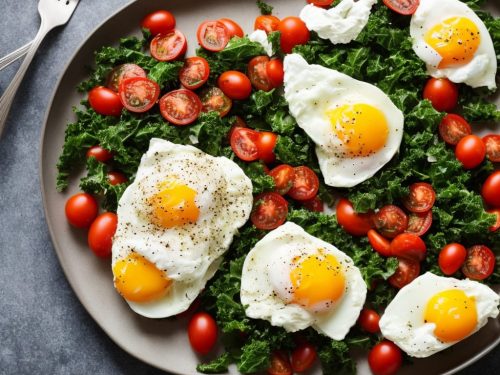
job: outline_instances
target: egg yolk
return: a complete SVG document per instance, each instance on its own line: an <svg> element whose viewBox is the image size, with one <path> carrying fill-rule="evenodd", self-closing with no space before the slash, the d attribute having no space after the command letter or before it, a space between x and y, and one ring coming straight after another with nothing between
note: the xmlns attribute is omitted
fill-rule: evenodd
<svg viewBox="0 0 500 375"><path fill-rule="evenodd" d="M345 289L345 279L341 265L335 257L329 254L325 256L321 251L317 254L309 256L298 262L292 270L290 276L293 288L293 302L310 309L319 311L328 309L343 297Z"/></svg>
<svg viewBox="0 0 500 375"><path fill-rule="evenodd" d="M353 105L343 105L327 113L333 130L336 135L344 145L350 156L368 156L378 151L385 145L389 132L389 128L385 116L382 111L368 104L355 104Z"/></svg>
<svg viewBox="0 0 500 375"><path fill-rule="evenodd" d="M158 299L164 296L167 292L172 282L163 271L159 270L155 265L137 253L132 253L125 258L117 261L113 269L115 289L127 300L135 302L150 302Z"/></svg>
<svg viewBox="0 0 500 375"><path fill-rule="evenodd" d="M171 179L161 183L159 187L159 192L150 199L150 203L152 207L152 222L164 228L170 228L184 225L190 223L195 223L199 216L199 209L195 202L197 192L188 186L175 179Z"/></svg>
<svg viewBox="0 0 500 375"><path fill-rule="evenodd" d="M430 299L426 307L424 318L425 322L435 324L435 328L434 333L437 338L444 342L451 342L458 341L466 337L472 333L477 324L477 313L475 301L474 297L469 297L461 290L453 289L443 291L436 294Z"/></svg>
<svg viewBox="0 0 500 375"><path fill-rule="evenodd" d="M442 58L437 68L444 68L452 66L465 64L471 61L480 44L480 33L475 23L468 18L460 17L453 17L445 20L428 30L424 37L426 43L432 47Z"/></svg>

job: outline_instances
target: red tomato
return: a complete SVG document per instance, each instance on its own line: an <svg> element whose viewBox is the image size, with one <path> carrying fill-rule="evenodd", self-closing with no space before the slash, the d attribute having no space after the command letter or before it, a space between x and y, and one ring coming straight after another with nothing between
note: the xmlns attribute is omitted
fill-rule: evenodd
<svg viewBox="0 0 500 375"><path fill-rule="evenodd" d="M361 328L365 331L369 333L373 333L374 334L380 332L379 322L380 316L376 311L367 308L363 308L358 319L358 323Z"/></svg>
<svg viewBox="0 0 500 375"><path fill-rule="evenodd" d="M468 278L474 280L483 280L490 276L493 272L495 268L495 255L492 250L487 247L483 245L476 245L467 249L467 256L463 265L462 270L463 274Z"/></svg>
<svg viewBox="0 0 500 375"><path fill-rule="evenodd" d="M283 84L284 76L284 70L282 61L279 59L273 59L266 63L266 72L269 80L273 87L279 87Z"/></svg>
<svg viewBox="0 0 500 375"><path fill-rule="evenodd" d="M223 91L225 95L234 100L242 100L247 99L250 95L252 91L252 86L249 78L245 74L238 71L226 71L219 76L218 80L218 84L219 88Z"/></svg>
<svg viewBox="0 0 500 375"><path fill-rule="evenodd" d="M125 183L129 180L127 178L123 173L116 171L112 171L107 173L107 177L108 181L111 185L116 185L120 184Z"/></svg>
<svg viewBox="0 0 500 375"><path fill-rule="evenodd" d="M120 116L123 106L117 93L103 86L97 86L90 90L88 94L88 99L89 103L93 110L99 114L106 116Z"/></svg>
<svg viewBox="0 0 500 375"><path fill-rule="evenodd" d="M294 174L293 185L288 194L291 198L301 201L312 199L317 193L319 189L319 180L315 172L308 167L304 166L294 167Z"/></svg>
<svg viewBox="0 0 500 375"><path fill-rule="evenodd" d="M202 112L209 112L213 111L218 112L221 117L223 117L228 114L232 106L232 100L224 94L222 90L217 87L205 88L200 94L200 97L202 105Z"/></svg>
<svg viewBox="0 0 500 375"><path fill-rule="evenodd" d="M244 33L241 27L241 26L231 19L227 18L223 18L218 20L219 22L223 23L226 27L228 34L229 38L231 38L235 36L242 38L244 35Z"/></svg>
<svg viewBox="0 0 500 375"><path fill-rule="evenodd" d="M392 256L392 254L390 246L390 241L388 240L373 229L369 229L367 233L368 239L372 248L376 251L381 255L386 257L391 256Z"/></svg>
<svg viewBox="0 0 500 375"><path fill-rule="evenodd" d="M461 139L457 145L455 149L455 153L456 157L462 164L465 169L472 169L480 165L484 159L486 154L486 147L482 140L478 136L474 135L468 135Z"/></svg>
<svg viewBox="0 0 500 375"><path fill-rule="evenodd" d="M496 220L495 224L490 227L489 226L489 230L493 232L500 228L500 209L492 209L494 210L489 210L487 211L488 213L496 215Z"/></svg>
<svg viewBox="0 0 500 375"><path fill-rule="evenodd" d="M458 100L458 89L457 85L445 78L430 78L427 82L424 88L423 95L424 99L428 99L436 110L444 112L448 112L452 110L456 107Z"/></svg>
<svg viewBox="0 0 500 375"><path fill-rule="evenodd" d="M408 217L399 207L392 205L387 205L378 211L374 216L374 224L377 229L379 233L388 238L393 238L402 233L407 229L408 225Z"/></svg>
<svg viewBox="0 0 500 375"><path fill-rule="evenodd" d="M267 370L268 375L291 375L293 374L291 365L288 356L284 352L276 351L272 353L270 366Z"/></svg>
<svg viewBox="0 0 500 375"><path fill-rule="evenodd" d="M264 193L257 196L254 201L254 206L250 218L253 224L257 229L270 230L277 228L285 222L288 212L288 202L280 195L277 193L271 192L269 193Z"/></svg>
<svg viewBox="0 0 500 375"><path fill-rule="evenodd" d="M104 163L110 160L113 156L113 154L109 151L105 149L98 145L97 145L88 149L86 156L88 158L93 157L97 160Z"/></svg>
<svg viewBox="0 0 500 375"><path fill-rule="evenodd" d="M472 129L468 122L462 117L458 115L454 114L446 114L442 120L439 126L439 133L441 137L446 143L451 145L455 145L464 137L468 135L472 134Z"/></svg>
<svg viewBox="0 0 500 375"><path fill-rule="evenodd" d="M293 185L293 181L295 172L293 167L287 164L282 164L272 169L268 174L273 178L275 185L275 191L280 194L284 195L291 189Z"/></svg>
<svg viewBox="0 0 500 375"><path fill-rule="evenodd" d="M441 270L445 275L451 275L458 271L462 266L466 258L467 254L465 247L460 244L456 243L451 243L443 247L439 254L438 259L438 263Z"/></svg>
<svg viewBox="0 0 500 375"><path fill-rule="evenodd" d="M210 51L217 52L223 50L226 46L230 38L229 34L230 34L229 30L226 27L225 23L218 21L205 21L198 27L197 34L198 41L201 46L206 49Z"/></svg>
<svg viewBox="0 0 500 375"><path fill-rule="evenodd" d="M312 4L319 7L328 7L336 0L307 0L307 3Z"/></svg>
<svg viewBox="0 0 500 375"><path fill-rule="evenodd" d="M414 13L418 7L420 0L383 0L384 4L392 10L400 14L405 15L410 15Z"/></svg>
<svg viewBox="0 0 500 375"><path fill-rule="evenodd" d="M336 209L336 214L337 220L340 226L348 233L355 236L362 236L367 235L368 231L372 228L372 213L361 213L359 214L355 212L352 203L348 200L343 198L339 200Z"/></svg>
<svg viewBox="0 0 500 375"><path fill-rule="evenodd" d="M486 154L489 160L493 162L500 162L500 135L498 134L491 134L484 136L482 139L486 147Z"/></svg>
<svg viewBox="0 0 500 375"><path fill-rule="evenodd" d="M254 25L254 30L259 30L257 29L263 30L268 34L274 31L277 31L279 26L280 20L276 17L272 15L261 15L256 18Z"/></svg>
<svg viewBox="0 0 500 375"><path fill-rule="evenodd" d="M371 370L374 375L393 375L398 371L402 364L402 354L401 349L391 342L386 340L384 340L373 347L369 353L368 358L368 362Z"/></svg>
<svg viewBox="0 0 500 375"><path fill-rule="evenodd" d="M248 67L248 76L253 86L258 90L269 91L273 88L273 84L271 82L267 73L267 65L269 61L269 57L265 56L257 56L250 60Z"/></svg>
<svg viewBox="0 0 500 375"><path fill-rule="evenodd" d="M140 113L145 112L152 108L157 101L160 93L160 88L157 83L147 78L139 77L136 77L123 80L120 86L119 93L122 104L124 105L126 109L132 112Z"/></svg>
<svg viewBox="0 0 500 375"><path fill-rule="evenodd" d="M324 206L323 201L318 197L320 196L315 196L315 197L309 200L303 201L301 201L301 203L304 207L310 211L315 212L323 212L324 210Z"/></svg>
<svg viewBox="0 0 500 375"><path fill-rule="evenodd" d="M176 22L175 17L169 12L165 10L160 10L149 14L142 20L141 24L141 28L148 29L153 36L162 33L167 33L176 27Z"/></svg>
<svg viewBox="0 0 500 375"><path fill-rule="evenodd" d="M483 185L481 190L481 194L486 204L490 205L494 208L500 208L500 170L497 170L489 175L489 176L485 181Z"/></svg>
<svg viewBox="0 0 500 375"><path fill-rule="evenodd" d="M94 197L86 193L79 193L70 197L66 203L65 207L65 211L66 217L69 223L73 226L79 228L88 228L97 216L98 212L98 206L97 202Z"/></svg>
<svg viewBox="0 0 500 375"><path fill-rule="evenodd" d="M281 48L284 53L291 53L293 48L297 45L305 44L309 41L310 35L309 31L307 27L303 21L298 17L290 16L292 17L287 17L281 20L278 27L278 32L279 30L281 34L280 39Z"/></svg>
<svg viewBox="0 0 500 375"><path fill-rule="evenodd" d="M188 335L191 346L194 351L200 354L205 355L209 353L214 347L217 340L218 332L216 323L212 316L205 312L200 312L193 315L188 325Z"/></svg>
<svg viewBox="0 0 500 375"><path fill-rule="evenodd" d="M259 157L259 153L257 144L259 139L259 133L253 129L245 128L234 128L234 129L231 135L230 142L231 147L236 156L242 160L247 161L256 161Z"/></svg>
<svg viewBox="0 0 500 375"><path fill-rule="evenodd" d="M96 255L100 257L108 257L111 255L112 241L117 225L117 215L111 212L107 212L98 216L91 225L88 234L88 242L89 246L94 253Z"/></svg>
<svg viewBox="0 0 500 375"><path fill-rule="evenodd" d="M417 236L422 236L431 228L433 218L431 209L430 211L419 213L411 213L408 217L408 227L405 232L407 233L411 233Z"/></svg>
<svg viewBox="0 0 500 375"><path fill-rule="evenodd" d="M424 260L427 252L425 243L421 238L413 234L409 233L402 233L395 237L392 241L390 246L390 250L393 256L397 257L416 261L420 261Z"/></svg>
<svg viewBox="0 0 500 375"><path fill-rule="evenodd" d="M259 154L259 158L268 164L273 163L275 159L274 149L277 141L277 134L270 132L264 131L259 133L259 138L257 144Z"/></svg>
<svg viewBox="0 0 500 375"><path fill-rule="evenodd" d="M183 33L178 30L173 30L165 34L159 34L155 36L152 40L150 44L150 52L152 57L159 61L170 61L175 60L183 56L187 49L187 42L185 37Z"/></svg>
<svg viewBox="0 0 500 375"><path fill-rule="evenodd" d="M120 84L124 79L136 77L146 77L145 71L139 66L135 64L130 63L126 63L118 66L114 68L108 76L106 86L113 91L118 92Z"/></svg>
<svg viewBox="0 0 500 375"><path fill-rule="evenodd" d="M303 372L309 370L313 365L317 357L317 355L315 347L308 343L303 343L294 349L291 355L291 364L293 372Z"/></svg>
<svg viewBox="0 0 500 375"><path fill-rule="evenodd" d="M190 90L182 89L178 89L170 92L164 95L159 101L160 113L165 119L175 125L186 125L191 123L197 119L202 109L202 103L196 94Z"/></svg>
<svg viewBox="0 0 500 375"><path fill-rule="evenodd" d="M436 195L434 189L430 184L421 182L422 183L414 183L409 187L410 191L409 195L403 200L403 204L410 212L420 213L429 211L433 206L435 202Z"/></svg>
<svg viewBox="0 0 500 375"><path fill-rule="evenodd" d="M388 280L391 285L399 289L403 287L411 282L420 275L420 263L412 260L406 259L398 258L398 267L395 272Z"/></svg>
<svg viewBox="0 0 500 375"><path fill-rule="evenodd" d="M185 60L183 68L179 71L179 78L182 85L187 89L194 90L200 87L205 84L209 77L210 72L210 68L207 60L201 57L190 57Z"/></svg>

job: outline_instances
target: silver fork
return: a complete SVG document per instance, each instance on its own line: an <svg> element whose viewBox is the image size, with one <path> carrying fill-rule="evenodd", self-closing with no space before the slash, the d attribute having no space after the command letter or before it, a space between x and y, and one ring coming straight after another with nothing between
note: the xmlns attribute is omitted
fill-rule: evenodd
<svg viewBox="0 0 500 375"><path fill-rule="evenodd" d="M38 10L41 20L40 28L31 45L24 60L12 81L6 89L0 99L0 136L2 135L8 114L14 98L22 80L39 46L47 33L55 27L67 23L78 4L79 0L39 0L38 6Z"/></svg>
<svg viewBox="0 0 500 375"><path fill-rule="evenodd" d="M21 47L5 56L1 58L0 59L0 70L2 70L8 66L12 63L26 54L30 47L32 42L30 41Z"/></svg>

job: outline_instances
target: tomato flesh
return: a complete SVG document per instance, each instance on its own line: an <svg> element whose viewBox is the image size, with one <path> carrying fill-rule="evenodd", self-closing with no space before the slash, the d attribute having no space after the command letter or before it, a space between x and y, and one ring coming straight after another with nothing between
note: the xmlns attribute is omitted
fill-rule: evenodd
<svg viewBox="0 0 500 375"><path fill-rule="evenodd" d="M253 129L245 128L234 128L231 135L230 140L230 144L232 149L236 156L242 160L247 161L256 161L259 157L258 145L259 133Z"/></svg>
<svg viewBox="0 0 500 375"><path fill-rule="evenodd" d="M116 92L119 92L119 87L121 83L124 79L136 77L146 77L145 71L139 66L135 64L130 63L126 63L114 68L111 72L108 77L106 86L110 89Z"/></svg>
<svg viewBox="0 0 500 375"><path fill-rule="evenodd" d="M248 76L253 86L258 90L269 91L273 88L273 84L271 82L267 73L267 65L269 61L269 57L265 56L258 56L251 59L248 65Z"/></svg>
<svg viewBox="0 0 500 375"><path fill-rule="evenodd" d="M259 30L257 29L263 30L268 34L274 31L277 31L279 26L280 20L276 17L272 15L261 15L256 18L254 25L254 30Z"/></svg>
<svg viewBox="0 0 500 375"><path fill-rule="evenodd" d="M411 233L417 236L423 236L430 228L432 224L433 218L432 212L430 209L429 211L420 213L411 213L408 217L408 227L405 232L407 233Z"/></svg>
<svg viewBox="0 0 500 375"><path fill-rule="evenodd" d="M467 255L467 251L463 245L456 243L451 243L443 247L439 254L438 259L438 263L441 270L445 275L451 275L458 271L462 266L465 260Z"/></svg>
<svg viewBox="0 0 500 375"><path fill-rule="evenodd" d="M500 228L500 209L492 209L494 210L489 210L487 211L488 213L496 215L496 222L490 228L489 226L489 230L493 232Z"/></svg>
<svg viewBox="0 0 500 375"><path fill-rule="evenodd" d="M486 154L489 160L493 162L500 162L500 135L498 134L491 134L484 136L482 139L486 147Z"/></svg>
<svg viewBox="0 0 500 375"><path fill-rule="evenodd" d="M486 147L481 138L475 135L468 135L461 139L458 143L455 150L455 154L457 159L461 162L462 166L466 169L472 169L480 165L484 159L486 155Z"/></svg>
<svg viewBox="0 0 500 375"><path fill-rule="evenodd" d="M388 280L391 285L399 289L403 287L411 282L420 275L420 263L416 261L411 260L402 258L398 258L398 267L395 272Z"/></svg>
<svg viewBox="0 0 500 375"><path fill-rule="evenodd" d="M368 361L371 371L375 375L393 375L397 373L402 364L403 358L401 350L392 342L385 340L373 346L368 356Z"/></svg>
<svg viewBox="0 0 500 375"><path fill-rule="evenodd" d="M441 137L446 143L451 145L455 145L464 137L468 135L472 134L472 129L468 122L462 117L458 115L454 114L446 114L440 123L439 128L439 133Z"/></svg>
<svg viewBox="0 0 500 375"><path fill-rule="evenodd" d="M276 351L272 353L270 366L267 370L268 375L292 375L293 373L291 365L287 354L281 351Z"/></svg>
<svg viewBox="0 0 500 375"><path fill-rule="evenodd" d="M491 206L494 208L500 208L500 171L498 170L489 175L488 177L482 185L481 194L486 204Z"/></svg>
<svg viewBox="0 0 500 375"><path fill-rule="evenodd" d="M367 236L371 246L376 251L381 255L386 257L391 256L392 256L392 254L390 246L390 241L388 240L373 229L371 229L367 231Z"/></svg>
<svg viewBox="0 0 500 375"><path fill-rule="evenodd" d="M182 85L187 89L194 90L200 87L205 84L209 77L210 72L210 68L207 60L201 57L190 57L185 60L183 68L179 71L179 78Z"/></svg>
<svg viewBox="0 0 500 375"><path fill-rule="evenodd" d="M402 233L395 237L392 241L390 245L390 250L393 256L395 256L399 258L403 258L416 261L421 261L425 258L427 250L425 243L421 238L413 234L409 233Z"/></svg>
<svg viewBox="0 0 500 375"><path fill-rule="evenodd" d="M197 31L197 36L199 44L204 48L208 50L213 52L217 52L223 50L226 46L229 40L229 32L224 23L219 21L204 21L199 27Z"/></svg>
<svg viewBox="0 0 500 375"><path fill-rule="evenodd" d="M218 112L221 117L223 117L228 114L232 106L232 100L224 94L224 93L220 88L216 87L212 87L203 90L200 95L200 97L202 104L202 112L209 112L213 111Z"/></svg>
<svg viewBox="0 0 500 375"><path fill-rule="evenodd" d="M196 352L202 355L208 354L214 347L216 343L218 335L217 325L212 316L205 312L198 312L190 320L188 326L188 336L192 349Z"/></svg>
<svg viewBox="0 0 500 375"><path fill-rule="evenodd" d="M127 110L138 113L145 112L152 108L157 101L160 93L160 88L157 83L147 78L139 77L124 79L119 90L120 100Z"/></svg>
<svg viewBox="0 0 500 375"><path fill-rule="evenodd" d="M306 342L307 343L303 343L293 350L291 357L291 367L294 372L303 372L309 370L313 365L317 357L316 348L310 344Z"/></svg>
<svg viewBox="0 0 500 375"><path fill-rule="evenodd" d="M65 211L66 217L69 223L73 226L79 228L85 228L89 227L97 216L98 212L98 206L97 202L94 197L89 194L85 193L80 193L74 195L67 200L65 207Z"/></svg>
<svg viewBox="0 0 500 375"><path fill-rule="evenodd" d="M380 315L376 311L367 308L363 308L358 319L358 323L361 328L366 332L374 334L380 332L379 322L380 320Z"/></svg>
<svg viewBox="0 0 500 375"><path fill-rule="evenodd" d="M420 0L383 0L384 4L392 10L400 14L405 15L411 15L415 12L418 7Z"/></svg>
<svg viewBox="0 0 500 375"><path fill-rule="evenodd" d="M88 100L90 105L95 112L102 115L107 116L120 116L123 106L117 93L110 89L106 87L101 86L97 86L89 91L88 96Z"/></svg>
<svg viewBox="0 0 500 375"><path fill-rule="evenodd" d="M178 30L173 30L165 34L159 34L155 36L152 40L150 44L150 52L152 56L159 61L170 61L175 60L183 56L187 49L187 42L185 37L183 33Z"/></svg>
<svg viewBox="0 0 500 375"><path fill-rule="evenodd" d="M294 174L293 185L287 194L293 199L301 201L311 199L316 196L319 189L319 180L315 172L309 168L305 166L294 167Z"/></svg>
<svg viewBox="0 0 500 375"><path fill-rule="evenodd" d="M415 183L410 186L410 192L408 196L403 200L403 204L410 212L420 213L429 211L433 206L435 202L436 195L434 190L430 184L424 183Z"/></svg>
<svg viewBox="0 0 500 375"><path fill-rule="evenodd" d="M315 196L315 197L309 200L303 201L301 201L301 203L304 207L310 211L315 212L324 212L324 205L323 201L318 197L320 196Z"/></svg>
<svg viewBox="0 0 500 375"><path fill-rule="evenodd" d="M92 223L89 229L88 236L88 244L90 248L96 256L104 258L111 256L112 240L116 230L117 224L117 215L111 212L107 212L98 216Z"/></svg>
<svg viewBox="0 0 500 375"><path fill-rule="evenodd" d="M168 121L175 125L186 125L191 123L197 119L201 111L202 105L201 101L194 92L184 89L180 89L169 92L160 99L159 104L161 115Z"/></svg>
<svg viewBox="0 0 500 375"><path fill-rule="evenodd" d="M378 232L384 236L388 238L393 238L402 233L407 229L408 225L408 217L399 207L392 205L387 205L380 209L374 216L374 224Z"/></svg>
<svg viewBox="0 0 500 375"><path fill-rule="evenodd" d="M254 201L254 206L250 217L252 222L256 228L264 230L271 230L278 227L284 223L288 214L288 203L282 196L277 193L272 192L270 193L264 193L257 196Z"/></svg>
<svg viewBox="0 0 500 375"><path fill-rule="evenodd" d="M276 167L269 172L269 175L273 178L275 185L275 191L282 195L284 195L291 189L293 185L293 181L295 173L294 169L291 165L283 164Z"/></svg>
<svg viewBox="0 0 500 375"><path fill-rule="evenodd" d="M423 95L424 99L428 99L432 104L437 111L448 112L454 109L458 102L458 89L457 85L445 78L430 78L427 82L424 88Z"/></svg>
<svg viewBox="0 0 500 375"><path fill-rule="evenodd" d="M372 213L356 213L351 202L343 197L339 201L336 207L336 217L339 224L346 232L352 235L357 236L362 236L367 235L368 231L372 228Z"/></svg>
<svg viewBox="0 0 500 375"><path fill-rule="evenodd" d="M474 280L483 280L489 277L493 273L495 266L495 254L487 246L481 245L475 245L468 249L466 258L462 268L462 271L467 278Z"/></svg>

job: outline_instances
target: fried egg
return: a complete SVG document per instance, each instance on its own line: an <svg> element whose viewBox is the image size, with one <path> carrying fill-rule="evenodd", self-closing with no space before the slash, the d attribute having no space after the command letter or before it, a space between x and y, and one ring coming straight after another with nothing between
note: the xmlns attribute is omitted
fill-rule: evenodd
<svg viewBox="0 0 500 375"><path fill-rule="evenodd" d="M427 357L453 345L476 332L487 323L488 318L496 318L499 313L498 306L500 301L499 295L487 286L476 281L441 277L428 272L417 278L399 291L395 297L387 307L379 323L383 335L397 345L410 356L421 358Z"/></svg>
<svg viewBox="0 0 500 375"><path fill-rule="evenodd" d="M421 0L418 8L411 18L410 33L413 40L413 48L415 52L426 64L428 73L435 78L441 78L445 77L456 83L465 83L472 87L487 86L490 90L496 87L495 77L497 70L497 62L496 55L491 37L486 27L480 18L465 4L457 0L441 0L437 2L433 0Z"/></svg>
<svg viewBox="0 0 500 375"><path fill-rule="evenodd" d="M248 254L243 264L240 294L240 299L249 318L268 320L273 326L280 326L290 333L312 326L315 330L336 340L342 340L356 321L365 301L367 288L359 270L354 264L352 259L332 245L306 233L301 227L291 222L288 222L263 237Z"/></svg>
<svg viewBox="0 0 500 375"><path fill-rule="evenodd" d="M125 191L119 202L117 213L118 224L112 247L112 267L115 287L134 311L146 317L159 318L171 316L186 310L216 271L221 261L221 257L229 247L236 232L248 219L252 206L252 185L239 166L225 157L213 157L192 146L179 145L160 139L151 139L148 152L143 156L134 181Z"/></svg>
<svg viewBox="0 0 500 375"><path fill-rule="evenodd" d="M403 134L404 115L391 101L385 93L373 85L357 80L337 71L318 65L310 65L299 54L290 54L284 58L284 81L285 97L289 105L290 112L295 118L298 124L316 144L316 152L321 170L326 184L336 187L352 187L370 178L392 158L399 149Z"/></svg>

